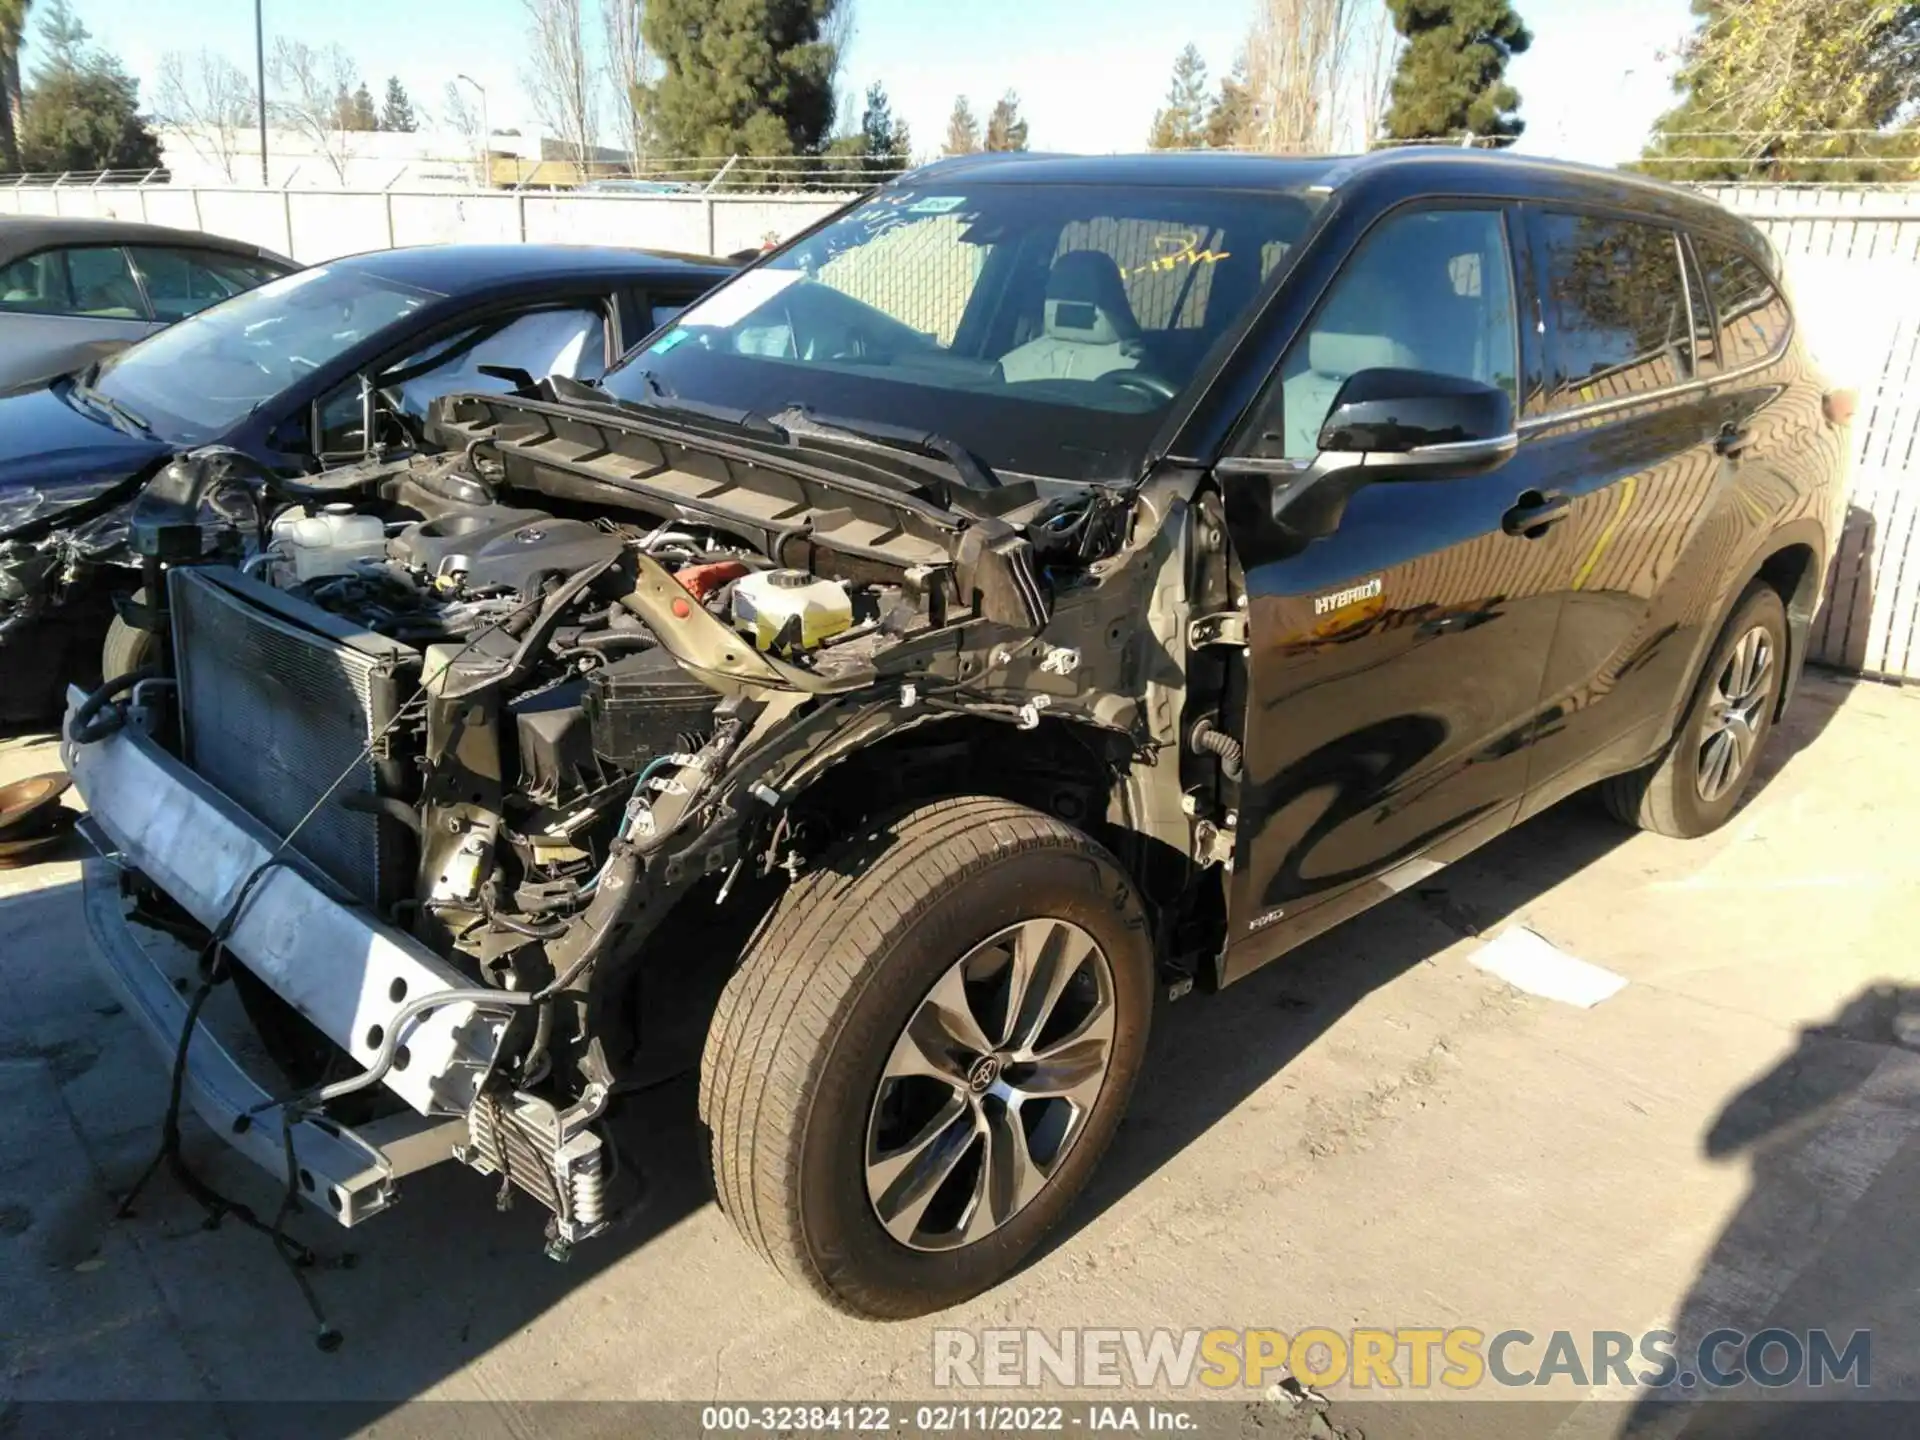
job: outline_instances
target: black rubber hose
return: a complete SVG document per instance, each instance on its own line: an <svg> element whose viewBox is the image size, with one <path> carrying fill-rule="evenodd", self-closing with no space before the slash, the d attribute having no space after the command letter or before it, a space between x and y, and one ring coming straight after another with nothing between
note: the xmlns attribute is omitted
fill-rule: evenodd
<svg viewBox="0 0 1920 1440"><path fill-rule="evenodd" d="M159 672L154 667L146 667L110 679L89 695L71 719L66 739L77 747L99 742L124 727L126 717L123 709L116 707L103 715L103 710L122 693L130 690L140 682L157 677Z"/></svg>

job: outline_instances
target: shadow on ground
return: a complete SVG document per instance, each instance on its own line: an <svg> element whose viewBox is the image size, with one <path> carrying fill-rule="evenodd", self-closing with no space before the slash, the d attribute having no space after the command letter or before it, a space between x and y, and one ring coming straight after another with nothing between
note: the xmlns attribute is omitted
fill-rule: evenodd
<svg viewBox="0 0 1920 1440"><path fill-rule="evenodd" d="M221 1402L219 1428L230 1433L344 1435L366 1425L385 1408L424 1394L695 1213L709 1200L704 1137L695 1115L696 1076L671 1065L652 1089L621 1101L611 1124L624 1152L643 1159L649 1199L623 1227L557 1265L541 1255L542 1214L525 1199L500 1213L491 1184L457 1166L443 1166L407 1181L405 1202L364 1231L341 1232L306 1214L295 1223L299 1235L333 1258L355 1251L357 1268L320 1270L314 1282L347 1343L336 1355L318 1354L303 1305L265 1239L230 1224L211 1234L179 1187L160 1181L129 1220L112 1222L112 1202L151 1157L161 1096L148 1043L126 1015L94 1013L103 997L86 964L87 980L62 981L48 1003L84 1017L86 1024L0 1022L0 1057L42 1062L69 1089L96 1063L125 1062L129 1089L148 1100L87 1140L93 1193L65 1199L67 1214L42 1214L45 1197L0 1193L0 1246L61 1246L48 1263L64 1265L115 1235L149 1257L165 1312L178 1320L185 1349ZM1466 935L1487 931L1631 836L1579 796L1484 848L1423 887L1345 925L1218 996L1192 998L1163 1009L1130 1115L1091 1188L1053 1243L1062 1243L1168 1163L1332 1027L1367 994ZM7 937L77 932L78 887L62 886L0 900L0 951ZM1764 776L1772 776L1823 729L1845 691L1831 683L1810 687L1768 747ZM207 1177L271 1213L275 1187L209 1134L194 1133L187 1153ZM72 1414L0 1408L0 1433L84 1434ZM121 1340L98 1332L67 1360L75 1376L115 1373ZM291 1396L350 1401L345 1407L302 1406L297 1416L248 1409L249 1403ZM247 1343L230 1349L234 1306L251 1319ZM1754 1144L1736 1115L1717 1144ZM206 1415L182 1413L179 1434L206 1433ZM225 1329L194 1318L212 1302L227 1311ZM682 1058L697 1058L695 1023L680 1037ZM673 1324L674 1296L659 1296L659 1324ZM131 1428L148 1440L171 1431L144 1420ZM1411 906L1425 923L1406 924Z"/></svg>

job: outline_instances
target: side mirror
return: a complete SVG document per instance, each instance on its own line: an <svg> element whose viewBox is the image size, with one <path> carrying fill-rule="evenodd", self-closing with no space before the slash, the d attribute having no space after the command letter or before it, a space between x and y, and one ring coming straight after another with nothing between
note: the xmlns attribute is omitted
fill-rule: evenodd
<svg viewBox="0 0 1920 1440"><path fill-rule="evenodd" d="M1511 398L1504 390L1463 378L1423 371L1377 368L1356 372L1342 385L1318 435L1322 456L1359 457L1369 479L1437 478L1445 474L1477 474L1496 467L1513 454L1518 445Z"/></svg>
<svg viewBox="0 0 1920 1440"><path fill-rule="evenodd" d="M309 434L313 457L323 465L338 463L353 463L364 459L373 452L377 399L375 389L366 376L357 376L359 411L358 421L359 449L337 450L328 448L328 419L338 420L339 416L329 417L326 412L328 405L342 394L342 388L311 401L308 414Z"/></svg>

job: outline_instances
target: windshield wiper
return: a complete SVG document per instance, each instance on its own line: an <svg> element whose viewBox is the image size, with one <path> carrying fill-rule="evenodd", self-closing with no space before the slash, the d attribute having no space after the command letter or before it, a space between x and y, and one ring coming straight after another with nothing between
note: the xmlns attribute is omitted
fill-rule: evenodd
<svg viewBox="0 0 1920 1440"><path fill-rule="evenodd" d="M622 373L637 375L652 398L644 400L614 396L599 385L579 388L593 390L592 398L570 391L562 398L589 403L602 403L646 413L662 413L669 416L678 415L720 423L733 428L786 440L787 434L780 425L751 409L711 404L682 397L667 387L650 370L628 366Z"/></svg>
<svg viewBox="0 0 1920 1440"><path fill-rule="evenodd" d="M73 381L73 392L80 401L104 413L120 428L129 433L153 436L155 432L148 421L113 398L92 388L90 381L100 368L97 361Z"/></svg>
<svg viewBox="0 0 1920 1440"><path fill-rule="evenodd" d="M1002 482L987 463L959 442L939 433L872 421L817 414L804 405L795 404L773 416L773 423L796 442L806 442L868 453L881 452L897 457L906 467L920 473L932 473L959 483L964 489L982 494L1001 490Z"/></svg>

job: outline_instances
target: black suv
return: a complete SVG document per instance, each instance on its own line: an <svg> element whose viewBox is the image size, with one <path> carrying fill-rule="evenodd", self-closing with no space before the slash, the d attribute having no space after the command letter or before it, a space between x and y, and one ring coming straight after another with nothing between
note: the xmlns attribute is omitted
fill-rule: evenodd
<svg viewBox="0 0 1920 1440"><path fill-rule="evenodd" d="M1842 507L1847 395L1829 393L1799 343L1775 259L1755 229L1697 196L1633 176L1454 150L1347 159L970 157L928 167L828 218L690 308L592 388L566 382L443 400L432 419L448 454L334 471L320 497L184 461L148 491L133 543L168 558L169 685L91 696L69 719L70 759L106 850L89 907L113 973L170 1049L201 1025L150 924L218 939L246 1007L286 1075L249 1079L210 1043L186 1051L187 1093L223 1134L343 1224L393 1204L408 1170L454 1156L541 1199L555 1252L602 1229L620 1202L605 1116L623 1088L670 1069L671 1007L713 975L699 1094L722 1208L779 1270L847 1310L898 1317L952 1304L1007 1275L1069 1206L1113 1134L1140 1065L1155 999L1224 985L1589 784L1629 823L1695 836L1727 820L1799 672ZM266 516L242 568L194 557L208 511Z"/></svg>

